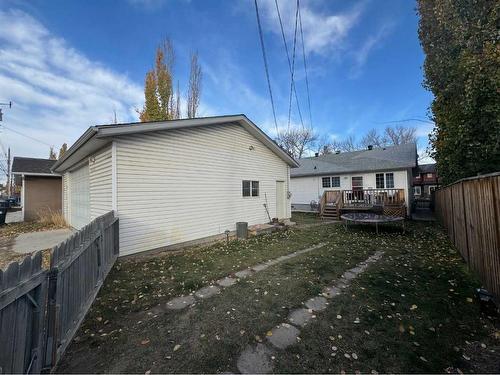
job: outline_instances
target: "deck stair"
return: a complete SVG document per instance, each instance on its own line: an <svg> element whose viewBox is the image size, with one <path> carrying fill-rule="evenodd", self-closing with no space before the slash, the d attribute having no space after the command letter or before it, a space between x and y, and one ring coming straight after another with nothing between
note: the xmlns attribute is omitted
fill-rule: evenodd
<svg viewBox="0 0 500 375"><path fill-rule="evenodd" d="M337 205L326 205L322 212L321 218L325 220L338 220L340 219L339 214L340 213L338 208Z"/></svg>

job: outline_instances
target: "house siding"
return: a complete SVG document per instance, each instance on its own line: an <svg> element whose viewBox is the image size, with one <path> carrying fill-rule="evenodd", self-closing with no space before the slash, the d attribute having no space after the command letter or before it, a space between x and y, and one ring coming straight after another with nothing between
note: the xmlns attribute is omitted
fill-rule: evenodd
<svg viewBox="0 0 500 375"><path fill-rule="evenodd" d="M348 190L352 189L352 182L351 177L358 176L363 176L363 189L376 189L376 173L394 173L394 189L405 189L405 198L408 209L411 203L410 198L411 196L408 191L409 181L411 177L411 170L388 170L386 171L381 171L366 173L334 174L327 174L319 176L297 177L291 177L290 182L290 190L292 194L292 206L296 209L307 209L311 201L319 202L325 190ZM327 177L330 176L340 176L340 187L322 188L322 177Z"/></svg>
<svg viewBox="0 0 500 375"><path fill-rule="evenodd" d="M235 222L246 221L251 225L269 222L264 206L266 198L271 218L276 216L276 181L285 181L285 190L289 192L289 166L273 152L239 125L216 125L191 129L164 131L123 136L116 139L116 190L117 208L120 219L120 254L124 255L171 245L223 233L226 230L235 230ZM259 180L259 197L242 197L242 180ZM290 200L286 197L286 217L290 217Z"/></svg>
<svg viewBox="0 0 500 375"><path fill-rule="evenodd" d="M112 159L111 144L102 150L96 153L90 158L89 167L89 183L90 205L90 216L92 220L112 210Z"/></svg>

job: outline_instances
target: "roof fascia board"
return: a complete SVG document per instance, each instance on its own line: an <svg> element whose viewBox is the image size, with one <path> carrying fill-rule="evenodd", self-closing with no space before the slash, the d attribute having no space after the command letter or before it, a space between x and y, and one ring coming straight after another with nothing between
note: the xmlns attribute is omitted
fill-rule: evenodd
<svg viewBox="0 0 500 375"><path fill-rule="evenodd" d="M61 177L61 175L57 173L45 173L19 172L15 172L11 173L14 175L27 176L37 176L54 177Z"/></svg>
<svg viewBox="0 0 500 375"><path fill-rule="evenodd" d="M56 163L52 166L51 171L61 171L60 167L79 149L97 133L97 130L95 126L91 126L83 134L64 154Z"/></svg>

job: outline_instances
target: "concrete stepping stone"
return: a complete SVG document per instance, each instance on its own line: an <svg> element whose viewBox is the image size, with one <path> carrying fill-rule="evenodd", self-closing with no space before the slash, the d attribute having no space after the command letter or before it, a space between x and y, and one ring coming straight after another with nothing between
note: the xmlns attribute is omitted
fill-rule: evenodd
<svg viewBox="0 0 500 375"><path fill-rule="evenodd" d="M288 317L288 321L293 324L296 325L303 327L304 326L313 318L313 314L308 310L303 308L302 308L292 311Z"/></svg>
<svg viewBox="0 0 500 375"><path fill-rule="evenodd" d="M220 288L216 286L212 285L202 288L195 292L195 295L196 297L204 299L204 298L208 298L216 294L220 293Z"/></svg>
<svg viewBox="0 0 500 375"><path fill-rule="evenodd" d="M341 294L342 292L340 288L335 286L330 286L332 287L326 287L323 291L322 295L327 298L332 298Z"/></svg>
<svg viewBox="0 0 500 375"><path fill-rule="evenodd" d="M341 276L347 280L352 280L356 278L358 276L354 273L349 271L347 271Z"/></svg>
<svg viewBox="0 0 500 375"><path fill-rule="evenodd" d="M271 351L266 345L262 344L258 344L254 347L249 347L243 351L239 358L237 362L237 367L240 372L244 374L262 374L271 373L273 368L271 360Z"/></svg>
<svg viewBox="0 0 500 375"><path fill-rule="evenodd" d="M244 269L246 270L239 271L235 273L235 276L239 278L245 278L249 276L253 273L251 269Z"/></svg>
<svg viewBox="0 0 500 375"><path fill-rule="evenodd" d="M195 303L195 298L191 295L186 295L188 296L183 296L177 297L171 300L166 304L168 309L175 310L179 310L184 308Z"/></svg>
<svg viewBox="0 0 500 375"><path fill-rule="evenodd" d="M221 279L216 282L217 284L223 287L228 287L234 285L237 281L237 279L230 277L226 277L222 279Z"/></svg>
<svg viewBox="0 0 500 375"><path fill-rule="evenodd" d="M267 337L272 345L280 349L284 349L291 345L297 343L297 339L300 333L298 329L292 325L286 323L282 323L281 325L271 330L272 335Z"/></svg>
<svg viewBox="0 0 500 375"><path fill-rule="evenodd" d="M318 296L310 299L305 303L306 307L314 311L321 311L325 309L327 307L328 303L325 297Z"/></svg>
<svg viewBox="0 0 500 375"><path fill-rule="evenodd" d="M267 269L270 265L264 263L262 264L257 265L253 267L252 266L252 270L256 271L254 272L259 272L264 270Z"/></svg>
<svg viewBox="0 0 500 375"><path fill-rule="evenodd" d="M365 272L363 271L367 268L362 266L358 266L353 268L352 269L348 271L355 274L355 275L359 275L360 273Z"/></svg>

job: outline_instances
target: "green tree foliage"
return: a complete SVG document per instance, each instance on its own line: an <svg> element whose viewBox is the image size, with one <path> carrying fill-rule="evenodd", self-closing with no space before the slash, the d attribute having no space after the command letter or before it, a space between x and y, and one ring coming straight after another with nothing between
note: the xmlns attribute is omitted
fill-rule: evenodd
<svg viewBox="0 0 500 375"><path fill-rule="evenodd" d="M424 86L435 95L431 107L432 115L436 125L430 137L432 146L432 155L436 160L440 175L444 183L449 183L461 178L500 170L500 48L498 42L498 26L500 10L500 2L493 0L418 0L419 24L419 37L426 56L424 65L425 77Z"/></svg>
<svg viewBox="0 0 500 375"><path fill-rule="evenodd" d="M181 97L178 80L176 93L173 86L174 78L173 70L175 59L175 54L173 45L169 39L165 39L160 45L156 51L154 68L147 72L145 79L145 85L144 89L145 101L143 108L138 111L141 122L178 119L181 115ZM201 85L202 73L201 68L198 62L198 55L194 54L191 58L191 70L188 89L188 100L186 114L190 117L195 117L199 103L201 92Z"/></svg>

